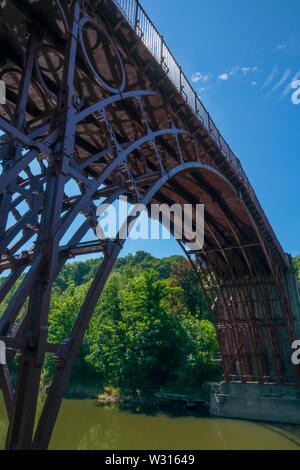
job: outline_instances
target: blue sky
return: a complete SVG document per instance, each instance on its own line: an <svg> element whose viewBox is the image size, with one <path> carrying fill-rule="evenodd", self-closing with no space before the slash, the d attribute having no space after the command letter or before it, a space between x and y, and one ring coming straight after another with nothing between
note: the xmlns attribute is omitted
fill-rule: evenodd
<svg viewBox="0 0 300 470"><path fill-rule="evenodd" d="M300 4L298 0L254 0L250 2L235 0L141 0L142 5L165 39L170 49L192 83L225 138L241 162L274 229L285 251L295 255L300 254L300 117L300 105L292 105L290 84L293 79L300 78L300 34L299 30ZM151 242L128 242L124 252L146 249L159 256L169 255L179 249L174 241Z"/></svg>

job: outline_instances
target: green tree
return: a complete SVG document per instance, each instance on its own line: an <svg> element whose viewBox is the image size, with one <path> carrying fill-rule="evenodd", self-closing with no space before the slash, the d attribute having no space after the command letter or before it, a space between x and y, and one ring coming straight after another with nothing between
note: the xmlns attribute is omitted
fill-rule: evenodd
<svg viewBox="0 0 300 470"><path fill-rule="evenodd" d="M192 387L201 384L203 381L208 380L219 374L221 370L218 362L216 359L219 353L219 346L217 340L215 328L211 322L207 320L199 320L199 318L188 314L183 320L182 325L187 336L191 351L187 356L184 368L179 372L179 381L182 383L187 383Z"/></svg>
<svg viewBox="0 0 300 470"><path fill-rule="evenodd" d="M66 340L70 335L71 331L81 307L88 289L91 283L91 281L79 287L75 285L74 281L70 281L66 290L62 295L57 297L53 302L53 306L49 316L49 341L58 344ZM90 372L91 372L90 367L86 361L85 358L89 351L89 346L88 337L86 336L80 348L72 374L73 379L75 377L79 380ZM43 370L43 382L47 385L55 372L55 365L50 355L47 354Z"/></svg>
<svg viewBox="0 0 300 470"><path fill-rule="evenodd" d="M170 278L171 280L171 284L176 287L180 287L180 293L179 297L173 297L171 300L171 308L175 311L183 313L189 313L194 316L200 316L198 317L209 319L209 312L206 300L199 281L189 262L185 259L172 265Z"/></svg>
<svg viewBox="0 0 300 470"><path fill-rule="evenodd" d="M175 371L181 368L185 358L185 336L179 320L176 316L169 313L166 307L168 296L177 294L180 289L172 287L169 280L159 280L157 271L151 270L132 280L123 296L123 318L127 326L126 336L127 340L124 367L124 381L132 385L159 386L173 379Z"/></svg>
<svg viewBox="0 0 300 470"><path fill-rule="evenodd" d="M106 284L95 310L75 364L71 379L83 385L88 378L94 380L99 384L138 388L148 387L155 388L169 384L176 384L180 387L187 385L195 387L218 371L216 359L218 349L215 331L211 323L207 319L203 296L197 279L187 262L183 262L182 257L173 257L159 260L144 252L139 252L134 256L130 255L119 260ZM51 299L49 322L49 342L60 343L68 338L96 271L100 265L101 259L79 263L72 263L66 266L58 278ZM55 371L55 365L52 356L48 353L43 371L44 385L48 384ZM158 270L150 269L151 265L156 265Z"/></svg>
<svg viewBox="0 0 300 470"><path fill-rule="evenodd" d="M298 275L298 279L300 282L300 254L298 257L297 255L294 259L294 264L297 270Z"/></svg>
<svg viewBox="0 0 300 470"><path fill-rule="evenodd" d="M168 383L179 383L195 385L199 385L205 377L216 373L217 367L215 359L218 349L214 328L209 321L201 321L198 317L170 312L170 299L182 295L181 288L172 286L171 280L160 280L157 272L150 270L132 278L125 287L116 290L112 282L103 293L103 298L100 302L89 333L91 337L90 346L90 353L86 359L95 369L98 375L106 382L115 386L139 388L147 387L154 388L162 386ZM112 313L108 313L109 305L112 306ZM113 296L114 302L109 301Z"/></svg>

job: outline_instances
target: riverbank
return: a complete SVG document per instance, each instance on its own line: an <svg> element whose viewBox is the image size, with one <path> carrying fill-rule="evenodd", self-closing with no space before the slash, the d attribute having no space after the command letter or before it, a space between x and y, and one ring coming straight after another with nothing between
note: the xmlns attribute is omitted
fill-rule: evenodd
<svg viewBox="0 0 300 470"><path fill-rule="evenodd" d="M193 394L174 393L169 391L155 390L125 390L125 391L111 387L105 387L104 392L98 396L98 401L99 405L107 406L108 405L117 405L123 409L128 409L132 410L136 408L150 408L160 410L172 409L184 412L190 412L199 413L202 415L209 415L209 403L203 398L203 393Z"/></svg>
<svg viewBox="0 0 300 470"><path fill-rule="evenodd" d="M84 385L76 383L70 383L65 396L66 399L75 399L79 400L90 399L96 399L99 406L109 406L116 405L123 409L128 409L132 410L137 409L170 409L179 410L182 412L197 412L202 415L209 415L209 397L205 385L196 390L193 390L185 388L184 390L172 387L161 389L150 389L144 390L134 389L123 389L110 386L96 385L93 383L85 383Z"/></svg>

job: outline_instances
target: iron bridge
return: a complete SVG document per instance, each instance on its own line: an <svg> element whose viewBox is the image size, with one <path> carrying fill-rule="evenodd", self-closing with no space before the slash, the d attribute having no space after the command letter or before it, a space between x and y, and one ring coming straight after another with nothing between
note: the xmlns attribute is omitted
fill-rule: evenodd
<svg viewBox="0 0 300 470"><path fill-rule="evenodd" d="M0 126L2 130L0 152L2 171L0 179L0 270L5 277L0 287L0 302L12 293L10 302L0 318L0 338L7 346L7 364L0 365L0 382L9 419L6 449L47 449L75 359L97 302L124 243L122 239L101 241L96 238L97 206L113 202L125 195L131 203L205 204L205 243L202 250L189 252L186 238L179 241L199 280L209 306L219 342L225 382L273 384L299 384L299 368L291 364L291 345L297 337L289 278L292 274L290 258L285 254L272 229L239 160L232 152L159 33L137 0L1 0L0 5L0 78L6 85L6 103L0 106ZM69 337L59 345L48 341L48 314L52 286L65 263L77 255L98 252L103 255L103 261L88 292ZM47 353L53 354L56 365L56 372L35 431L34 426L42 366ZM16 386L12 387L9 370L17 351L19 356Z"/></svg>

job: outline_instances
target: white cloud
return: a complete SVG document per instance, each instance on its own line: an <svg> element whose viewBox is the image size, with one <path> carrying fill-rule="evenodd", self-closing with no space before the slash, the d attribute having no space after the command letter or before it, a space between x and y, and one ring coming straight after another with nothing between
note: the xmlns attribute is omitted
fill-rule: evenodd
<svg viewBox="0 0 300 470"><path fill-rule="evenodd" d="M228 80L229 77L227 73L225 73L220 75L219 74L218 79L225 81Z"/></svg>
<svg viewBox="0 0 300 470"><path fill-rule="evenodd" d="M257 84L257 82L253 81L252 84L254 86L258 85Z"/></svg>
<svg viewBox="0 0 300 470"><path fill-rule="evenodd" d="M192 79L192 82L196 83L202 80L203 76L200 72L196 72L198 73L193 74L191 81Z"/></svg>
<svg viewBox="0 0 300 470"><path fill-rule="evenodd" d="M254 72L258 70L258 67L255 66L251 67L241 67L237 65L232 67L229 72L224 73L218 76L218 79L226 81L227 80L231 77L236 74L240 71L243 72L244 75L246 75L250 72Z"/></svg>
<svg viewBox="0 0 300 470"><path fill-rule="evenodd" d="M277 50L280 51L281 51L287 48L287 45L285 44L280 44L277 46Z"/></svg>
<svg viewBox="0 0 300 470"><path fill-rule="evenodd" d="M241 70L242 71L244 75L246 75L250 72L253 72L258 71L258 67L254 66L255 67L242 67Z"/></svg>
<svg viewBox="0 0 300 470"><path fill-rule="evenodd" d="M202 81L204 83L208 81L212 78L213 75L211 74L203 74L199 72L198 72L194 74L193 73L191 80L192 82L196 83Z"/></svg>

